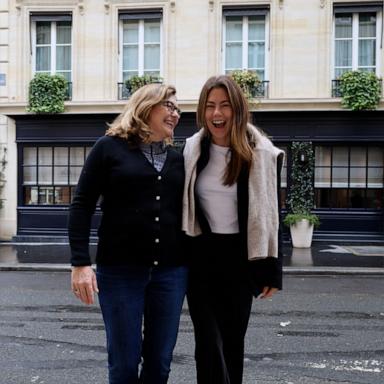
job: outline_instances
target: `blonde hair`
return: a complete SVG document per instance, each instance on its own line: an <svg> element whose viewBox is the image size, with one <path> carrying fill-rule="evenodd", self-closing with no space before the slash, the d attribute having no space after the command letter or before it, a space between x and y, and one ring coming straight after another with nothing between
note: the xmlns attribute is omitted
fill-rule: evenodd
<svg viewBox="0 0 384 384"><path fill-rule="evenodd" d="M152 132L148 124L149 117L153 107L175 95L176 91L174 86L162 84L148 84L135 91L126 104L122 112L109 126L106 132L106 136L117 136L128 140L130 144L136 145L140 143L140 142L149 143ZM167 144L171 142L171 139L166 139Z"/></svg>
<svg viewBox="0 0 384 384"><path fill-rule="evenodd" d="M247 133L247 126L249 122L249 114L248 103L242 91L235 81L230 76L224 75L210 77L204 85L201 91L197 111L197 122L198 126L203 128L207 137L211 136L207 127L205 116L206 105L209 94L213 88L222 88L227 92L232 109L233 114L230 132L230 140L231 158L228 164L224 176L223 185L233 185L237 180L243 167L249 170L252 162L253 153Z"/></svg>

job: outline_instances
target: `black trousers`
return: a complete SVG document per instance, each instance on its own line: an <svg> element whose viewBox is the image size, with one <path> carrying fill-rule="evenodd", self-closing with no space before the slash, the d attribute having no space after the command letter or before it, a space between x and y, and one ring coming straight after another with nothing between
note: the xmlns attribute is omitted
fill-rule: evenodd
<svg viewBox="0 0 384 384"><path fill-rule="evenodd" d="M199 238L198 245L192 257L187 295L189 309L195 332L195 354L198 384L241 384L243 375L244 341L249 320L252 302L252 293L248 278L246 257L241 251L239 235L217 235L213 234Z"/></svg>

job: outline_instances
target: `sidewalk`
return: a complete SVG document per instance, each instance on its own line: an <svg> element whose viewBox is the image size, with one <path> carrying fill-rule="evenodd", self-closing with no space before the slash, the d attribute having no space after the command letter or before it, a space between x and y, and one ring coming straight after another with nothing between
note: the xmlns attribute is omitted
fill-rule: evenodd
<svg viewBox="0 0 384 384"><path fill-rule="evenodd" d="M348 274L371 275L384 274L384 245L350 245L318 243L314 243L311 248L305 249L292 248L288 243L283 247L284 259L284 273L289 274ZM69 258L70 251L68 243L24 243L0 242L0 271L26 271L30 270L49 271L70 271ZM90 248L91 256L95 258L96 244L91 244Z"/></svg>

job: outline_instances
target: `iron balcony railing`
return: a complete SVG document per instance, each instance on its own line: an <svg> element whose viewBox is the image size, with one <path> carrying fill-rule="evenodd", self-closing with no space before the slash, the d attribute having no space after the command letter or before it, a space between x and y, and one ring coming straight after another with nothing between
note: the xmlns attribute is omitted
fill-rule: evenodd
<svg viewBox="0 0 384 384"><path fill-rule="evenodd" d="M67 82L67 87L66 91L65 100L68 101L72 100L72 82Z"/></svg>
<svg viewBox="0 0 384 384"><path fill-rule="evenodd" d="M258 85L254 87L250 90L251 96L251 97L256 98L268 98L269 96L269 81L261 81ZM128 99L131 95L131 91L127 88L123 82L119 82L118 85L118 100L124 100Z"/></svg>
<svg viewBox="0 0 384 384"><path fill-rule="evenodd" d="M258 85L254 87L250 90L251 96L251 97L256 98L268 98L269 96L269 81L261 81Z"/></svg>
<svg viewBox="0 0 384 384"><path fill-rule="evenodd" d="M338 80L332 80L332 96L333 98L337 98L342 97L342 93L340 87L341 89L341 80L337 79ZM379 83L380 81L381 95L382 93L382 81L380 78Z"/></svg>

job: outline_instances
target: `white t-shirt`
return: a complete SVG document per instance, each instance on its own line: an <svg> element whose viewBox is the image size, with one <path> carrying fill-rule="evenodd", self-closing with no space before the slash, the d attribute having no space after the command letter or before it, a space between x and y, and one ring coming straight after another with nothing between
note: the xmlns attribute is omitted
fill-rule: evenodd
<svg viewBox="0 0 384 384"><path fill-rule="evenodd" d="M196 191L200 201L201 207L213 233L226 234L230 234L239 233L238 215L237 206L237 182L230 186L223 186L223 178L226 166L230 159L231 154L229 148L216 145L211 142L210 149L210 156L208 164L199 175L196 184Z"/></svg>

